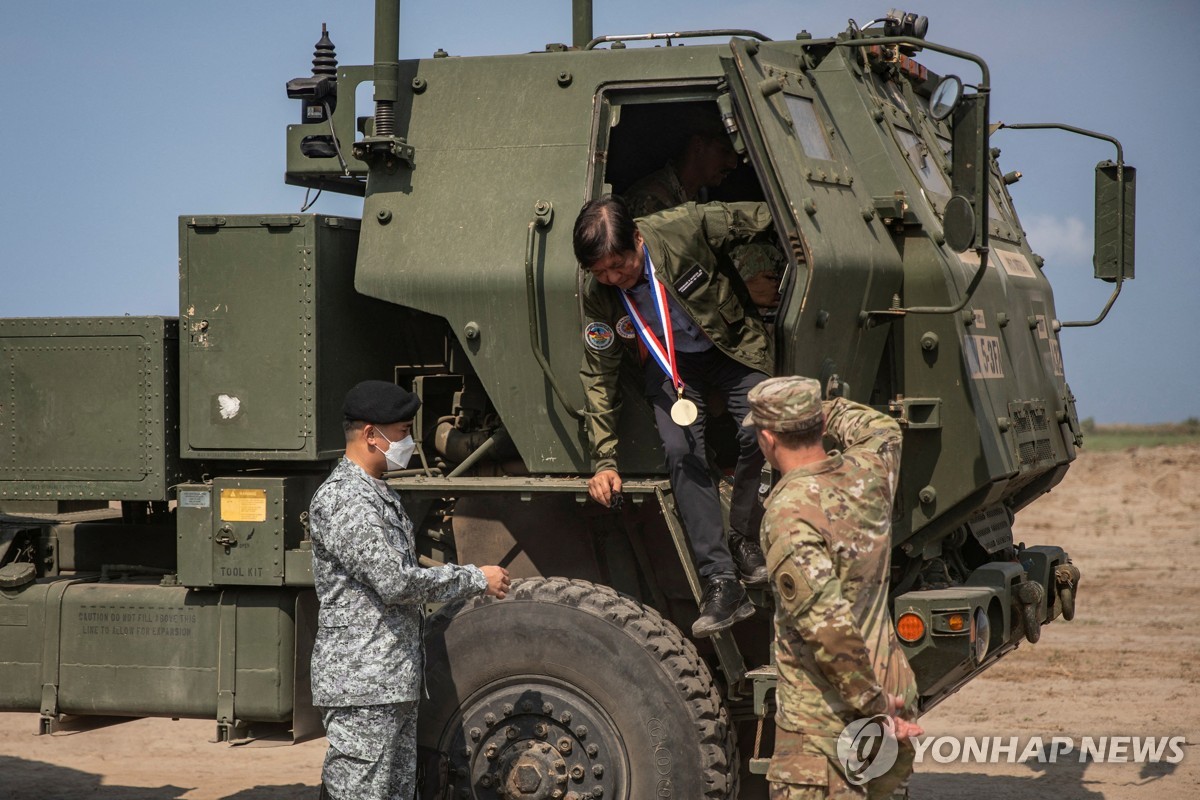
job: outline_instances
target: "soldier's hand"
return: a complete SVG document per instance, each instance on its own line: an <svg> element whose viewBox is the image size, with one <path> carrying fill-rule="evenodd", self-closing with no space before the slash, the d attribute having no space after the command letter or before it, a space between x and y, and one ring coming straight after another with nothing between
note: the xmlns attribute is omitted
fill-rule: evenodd
<svg viewBox="0 0 1200 800"><path fill-rule="evenodd" d="M508 594L510 587L510 580L508 572L505 568L498 566L485 566L480 568L484 575L487 581L487 585L486 594L503 600Z"/></svg>
<svg viewBox="0 0 1200 800"><path fill-rule="evenodd" d="M900 715L904 713L905 707L904 699L897 695L888 694L889 707L888 712L892 719L894 733L898 741L905 741L913 736L924 735L924 730L920 725L906 719Z"/></svg>
<svg viewBox="0 0 1200 800"><path fill-rule="evenodd" d="M597 472L588 482L588 490L591 498L605 507L611 507L613 496L620 493L622 488L622 482L617 470L608 469Z"/></svg>

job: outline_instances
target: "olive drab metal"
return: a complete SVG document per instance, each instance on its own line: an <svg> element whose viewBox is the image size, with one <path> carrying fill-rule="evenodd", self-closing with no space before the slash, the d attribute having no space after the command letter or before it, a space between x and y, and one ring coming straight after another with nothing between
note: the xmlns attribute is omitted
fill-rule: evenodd
<svg viewBox="0 0 1200 800"><path fill-rule="evenodd" d="M981 57L928 40L924 17L896 12L828 37L778 40L744 29L594 36L590 2L575 2L572 44L509 56L399 58L399 2L378 0L373 63L348 66L322 27L309 74L286 83L302 114L284 134L288 184L363 198L360 220L309 212L180 217L180 307L178 316L0 320L0 504L0 708L39 712L47 732L62 713L212 718L224 740L282 724L299 737L319 730L308 679L316 616L307 507L342 450L340 399L360 379L395 380L421 397L409 467L386 476L412 518L420 564L503 564L517 580L509 601L475 598L436 610L425 627L426 689L418 714L423 797L649 797L665 784L677 798L765 798L765 759L753 750L757 724L771 725L770 591L750 589L758 614L706 640L686 640L702 592L641 381L638 345L628 319L585 320L570 224L584 200L623 191L676 160L699 124L726 132L737 166L687 193L690 203L756 201L767 216L778 307L751 304L734 262L695 267L697 281L719 270L742 300L712 311L765 316L777 374L811 376L827 398L842 397L890 414L903 432L903 456L892 524L888 610L927 710L1025 641L1034 642L1075 613L1081 574L1060 546L1014 542L1013 517L1061 481L1083 439L1059 346L1063 327L1099 323L1134 270L1135 174L1116 139L1060 123L991 125L991 73ZM1094 321L1060 322L1042 260L1029 248L991 138L1024 127L1101 138L1116 147L1093 177L1096 192L1095 277L1113 284L1113 296ZM623 482L621 501L605 509L587 498L593 458L580 373L586 352L618 353L622 392L612 448ZM736 461L735 419L710 402L706 436L717 472ZM937 76L920 61L924 50L957 59L956 76Z"/></svg>

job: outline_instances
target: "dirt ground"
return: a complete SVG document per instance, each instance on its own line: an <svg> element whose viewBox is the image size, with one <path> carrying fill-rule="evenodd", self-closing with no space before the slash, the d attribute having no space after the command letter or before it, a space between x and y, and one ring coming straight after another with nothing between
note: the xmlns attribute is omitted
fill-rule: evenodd
<svg viewBox="0 0 1200 800"><path fill-rule="evenodd" d="M1200 616L1200 445L1082 454L1060 487L1017 517L1017 540L1065 546L1082 572L1077 617L1045 628L1040 643L1023 647L923 718L928 737L1018 736L1021 751L1031 738L1071 737L1077 745L1084 736L1186 736L1181 763L1081 763L1073 752L1052 763L937 763L927 754L913 779L911 796L920 800L1048 798L1059 800L1120 800L1200 797ZM36 737L37 714L0 713L0 800L48 800L83 797L110 800L314 800L325 743L321 738L294 746L211 744L214 723L194 720L87 720L49 736Z"/></svg>

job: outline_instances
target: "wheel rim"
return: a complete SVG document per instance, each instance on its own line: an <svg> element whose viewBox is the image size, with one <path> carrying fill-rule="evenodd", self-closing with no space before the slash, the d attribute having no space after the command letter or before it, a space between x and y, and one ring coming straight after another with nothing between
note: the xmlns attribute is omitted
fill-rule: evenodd
<svg viewBox="0 0 1200 800"><path fill-rule="evenodd" d="M453 789L452 797L477 800L558 800L617 799L626 797L628 758L614 722L592 698L577 687L547 676L522 675L494 682L471 695L449 719L462 721L446 727L438 748L449 755L449 776Z"/></svg>

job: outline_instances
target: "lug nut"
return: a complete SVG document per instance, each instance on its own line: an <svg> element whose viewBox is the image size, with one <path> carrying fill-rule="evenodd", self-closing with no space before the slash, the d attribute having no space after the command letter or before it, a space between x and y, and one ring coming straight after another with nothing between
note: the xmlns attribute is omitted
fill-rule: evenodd
<svg viewBox="0 0 1200 800"><path fill-rule="evenodd" d="M524 701L521 705L521 710L527 713L532 710L532 704L528 701Z"/></svg>
<svg viewBox="0 0 1200 800"><path fill-rule="evenodd" d="M582 739L586 737L588 730L585 726L579 725L581 726L576 727L574 732L577 738Z"/></svg>
<svg viewBox="0 0 1200 800"><path fill-rule="evenodd" d="M485 724L489 727L493 727L496 723L496 719L495 715L489 712L485 715L484 720Z"/></svg>
<svg viewBox="0 0 1200 800"><path fill-rule="evenodd" d="M545 738L548 733L548 726L544 723L539 722L535 726L534 731L536 736L540 738Z"/></svg>
<svg viewBox="0 0 1200 800"><path fill-rule="evenodd" d="M598 746L594 744L589 744L586 748L587 755L591 758L595 758L598 754Z"/></svg>
<svg viewBox="0 0 1200 800"><path fill-rule="evenodd" d="M477 728L471 728L469 734L470 738L474 741L479 741L482 735L481 729Z"/></svg>
<svg viewBox="0 0 1200 800"><path fill-rule="evenodd" d="M600 764L595 764L592 769L593 776L598 779L602 778L604 773L604 767Z"/></svg>
<svg viewBox="0 0 1200 800"><path fill-rule="evenodd" d="M570 773L571 778L576 781L582 781L585 774L583 767L579 765L575 765L571 770Z"/></svg>
<svg viewBox="0 0 1200 800"><path fill-rule="evenodd" d="M561 737L557 744L559 751L565 755L570 754L572 750L572 740L568 737Z"/></svg>
<svg viewBox="0 0 1200 800"><path fill-rule="evenodd" d="M542 713L548 716L553 714L553 706L547 702L542 705Z"/></svg>
<svg viewBox="0 0 1200 800"><path fill-rule="evenodd" d="M569 725L572 719L572 715L569 710L565 710L560 714L559 721L564 725Z"/></svg>
<svg viewBox="0 0 1200 800"><path fill-rule="evenodd" d="M506 703L502 707L502 712L504 716L510 716L514 710L514 705Z"/></svg>
<svg viewBox="0 0 1200 800"><path fill-rule="evenodd" d="M509 726L506 730L506 737L511 740L516 738L518 735L518 729L514 726Z"/></svg>
<svg viewBox="0 0 1200 800"><path fill-rule="evenodd" d="M498 753L498 747L494 744L490 744L487 748L485 752L485 757L489 760L493 760L497 757Z"/></svg>

